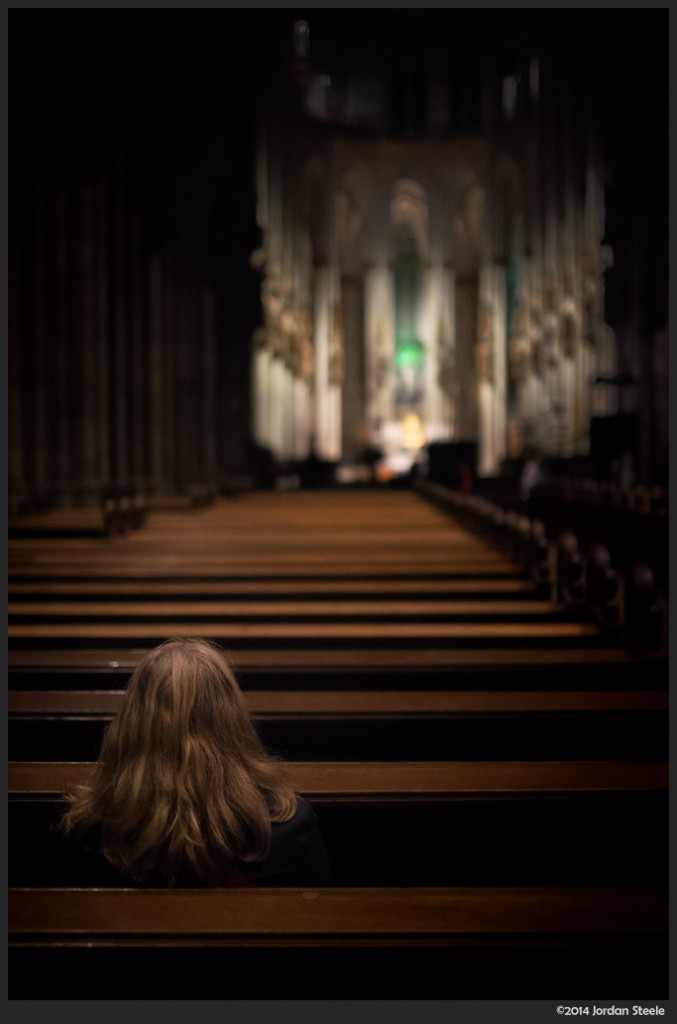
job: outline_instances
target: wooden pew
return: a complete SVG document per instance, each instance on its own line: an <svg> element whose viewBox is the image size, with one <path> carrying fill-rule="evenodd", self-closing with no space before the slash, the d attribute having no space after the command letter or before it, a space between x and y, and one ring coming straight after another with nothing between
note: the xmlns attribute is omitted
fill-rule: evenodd
<svg viewBox="0 0 677 1024"><path fill-rule="evenodd" d="M483 645L502 648L587 647L605 644L595 623L574 621L550 602L536 600L535 589L520 598L504 593L492 600L478 588L472 598L443 594L401 598L365 596L329 595L333 583L385 588L388 584L513 585L526 583L514 557L495 552L412 494L397 497L374 495L356 504L346 495L300 503L280 495L277 500L247 501L239 515L231 507L207 509L195 534L186 531L186 519L166 514L149 533L142 551L70 540L54 544L14 541L10 553L12 586L59 582L83 584L83 578L134 586L142 574L152 583L185 581L194 585L257 585L259 598L198 597L195 591L190 600L130 601L129 595L116 601L69 601L63 592L56 600L34 591L10 602L10 647L154 644L171 634L212 636L236 650L252 642L273 647L312 647L451 648ZM267 585L313 585L314 594L268 593ZM335 505L340 515L336 522L326 517ZM378 512L379 520L362 519L365 512Z"/></svg>
<svg viewBox="0 0 677 1024"><path fill-rule="evenodd" d="M590 760L290 763L294 785L314 802L338 887L356 887L347 931L336 903L312 929L296 904L245 905L252 931L242 935L231 904L219 906L226 930L214 930L192 901L196 892L172 907L160 901L157 931L150 917L133 917L145 893L87 892L86 866L67 852L52 827L63 809L63 787L89 769L85 764L10 765L10 883L32 887L11 924L13 991L35 995L35 977L48 998L72 996L71 977L85 978L77 995L180 998L233 997L233 984L224 992L223 976L243 978L241 997L249 997L251 974L266 978L275 997L474 997L485 992L488 970L496 997L548 997L576 978L583 987L605 983L617 998L641 984L656 993L665 985L664 896L641 886L667 881L667 773L664 761ZM422 679L432 704L413 713L430 720L479 716L527 714L505 706L511 688L550 698L641 697L641 688L664 686L665 659L634 659L601 639L593 624L564 621L553 607L539 611L534 589L525 591L520 567L411 495L360 500L321 495L309 503L269 497L195 511L191 516L159 513L141 543L132 535L94 543L90 539L11 542L11 685L55 689L54 679L122 685L145 648L174 633L210 635L236 651L238 672L249 697L267 699L269 720L298 712L269 710L293 677L299 698L349 696L372 704L351 707L351 719L372 722L395 687L401 702ZM481 622L468 605L482 596L496 604ZM375 905L387 907L391 922L373 928ZM454 893L461 916L445 901L450 884L473 887ZM324 890L297 894L325 909ZM53 885L75 885L82 894L46 892ZM442 695L457 699L453 708L431 710ZM338 724L330 703L315 719ZM642 924L636 907L657 912ZM144 938L124 923L140 919ZM411 605L395 620L398 600ZM624 888L615 891L591 888L612 883ZM419 885L431 894L422 908ZM500 913L507 890L511 912ZM109 608L91 608L97 595ZM74 915L64 927L63 906ZM254 935L261 913L265 930Z"/></svg>
<svg viewBox="0 0 677 1024"><path fill-rule="evenodd" d="M295 788L313 802L330 855L335 881L340 885L587 884L657 881L666 877L667 767L664 761L610 762L399 762L299 762L287 766ZM86 885L92 869L52 828L63 810L62 793L93 770L90 763L43 763L9 765L10 884L18 885Z"/></svg>
<svg viewBox="0 0 677 1024"><path fill-rule="evenodd" d="M289 763L288 769L297 791L310 795L339 796L344 795L401 799L406 794L422 797L475 793L511 796L517 793L554 793L664 790L667 785L667 763L661 760L612 762L603 761L446 762L309 762ZM8 774L10 795L25 793L59 794L68 786L86 780L94 769L92 762L12 762Z"/></svg>
<svg viewBox="0 0 677 1024"><path fill-rule="evenodd" d="M503 597L526 597L534 592L532 585L511 573L497 578L427 577L348 578L314 579L251 579L213 578L200 580L182 579L165 579L161 581L135 578L109 580L103 583L95 578L84 581L80 579L68 581L61 577L10 583L8 590L10 599L17 602L44 598L56 601L88 601L94 599L167 600L196 598L202 600L222 599L243 601L260 598L263 592L267 599L354 599L405 600L433 599L442 595L460 600L480 596L493 600Z"/></svg>
<svg viewBox="0 0 677 1024"><path fill-rule="evenodd" d="M251 998L254 976L257 998L479 998L485 994L488 968L493 998L553 998L553 992L595 986L619 999L636 998L638 990L650 991L652 999L666 999L667 894L662 887L530 888L367 888L252 890L9 890L9 998Z"/></svg>
<svg viewBox="0 0 677 1024"><path fill-rule="evenodd" d="M8 613L11 623L39 626L53 624L133 624L166 620L179 623L179 627L196 622L272 623L327 622L361 623L380 622L440 623L467 622L557 622L563 614L549 602L534 599L514 600L492 600L479 596L473 600L398 600L391 598L376 602L373 598L360 600L327 600L314 597L310 600L285 600L251 599L244 603L239 600L170 600L143 602L126 599L118 600L76 602L35 600L9 603Z"/></svg>
<svg viewBox="0 0 677 1024"><path fill-rule="evenodd" d="M282 647L365 646L382 644L392 649L423 645L430 647L466 647L481 644L510 647L585 646L599 644L599 631L593 624L563 621L542 623L466 622L417 623L413 622L354 623L318 622L287 623L276 621L261 624L219 620L213 622L177 620L166 622L158 618L145 623L84 623L10 624L8 634L10 647L34 647L46 645L57 648L75 646L84 642L91 647L115 645L120 646L156 645L173 635L209 638L234 650L253 644Z"/></svg>
<svg viewBox="0 0 677 1024"><path fill-rule="evenodd" d="M626 650L606 647L572 648L560 647L523 649L498 646L443 648L415 646L398 650L372 646L356 648L334 647L294 649L271 646L243 647L237 650L236 669L241 686L246 689L286 688L351 690L385 688L389 690L420 687L452 690L512 688L548 690L555 689L654 689L668 686L668 658L663 654L644 652L641 658ZM11 648L8 653L9 689L92 689L124 687L131 672L151 646L91 648L86 645L68 648L42 647Z"/></svg>
<svg viewBox="0 0 677 1024"><path fill-rule="evenodd" d="M584 516L571 518L549 515L548 528L556 541L550 543L551 554L544 560L554 566L554 574L546 571L546 580L552 584L552 594L559 603L595 621L607 632L616 632L620 641L629 646L665 648L666 644L666 609L654 581L655 570L660 575L667 549L667 535L650 529L651 544L637 544L638 527L646 527L639 517L633 522L626 518L624 528L609 521L607 509L587 503ZM522 564L532 578L537 578L533 533L540 520L531 520L476 496L455 492L439 484L425 481L419 484L419 491L442 508L450 510L461 523L487 540L490 546L505 554L516 564ZM643 578L651 580L644 589L648 592L644 603L626 599L636 588L639 562ZM649 491L640 488L639 505L650 505ZM607 564L602 565L594 554L604 550ZM595 525L595 511L600 512L602 517ZM611 569L612 552L617 568ZM664 524L657 519L655 527Z"/></svg>
<svg viewBox="0 0 677 1024"><path fill-rule="evenodd" d="M599 758L668 757L667 691L542 692L538 691L244 691L246 700L263 741L288 759L413 760L448 759L451 751L456 759ZM125 691L21 691L9 692L8 757L12 760L96 760L104 730L119 706Z"/></svg>

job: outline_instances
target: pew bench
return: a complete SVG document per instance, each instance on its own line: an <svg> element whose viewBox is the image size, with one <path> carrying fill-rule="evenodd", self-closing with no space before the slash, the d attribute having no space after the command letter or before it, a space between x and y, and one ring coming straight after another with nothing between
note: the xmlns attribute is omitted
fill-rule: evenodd
<svg viewBox="0 0 677 1024"><path fill-rule="evenodd" d="M645 651L641 658L621 648L607 647L509 647L498 645L446 648L417 646L395 650L377 646L304 648L249 646L237 648L235 666L242 689L269 689L273 687L313 690L415 689L480 690L501 688L539 690L627 689L648 690L668 687L668 658L663 654ZM43 646L12 647L8 653L9 689L88 689L121 688L151 645L91 647L84 642L67 647Z"/></svg>
<svg viewBox="0 0 677 1024"><path fill-rule="evenodd" d="M591 884L656 881L667 876L667 768L665 762L419 762L304 762L287 765L294 787L312 801L327 846L335 882L342 885L559 884ZM9 878L12 885L76 885L96 877L84 856L70 848L54 827L64 810L63 792L86 778L94 766L84 763L12 763L9 767Z"/></svg>
<svg viewBox="0 0 677 1024"><path fill-rule="evenodd" d="M244 697L265 745L292 760L448 760L451 751L456 759L491 760L542 758L555 759L668 757L667 691L394 691L253 691L245 691ZM96 760L104 731L119 707L125 691L23 690L9 692L8 755L12 761Z"/></svg>
<svg viewBox="0 0 677 1024"><path fill-rule="evenodd" d="M348 793L352 798L377 796L396 800L411 795L421 798L441 796L460 798L468 794L496 794L508 798L517 794L665 790L667 786L667 761L609 761L603 761L449 762L301 762L288 764L287 768L296 790L311 797L318 795L339 797ZM95 766L92 762L16 762L8 764L9 795L26 793L57 794L90 778Z"/></svg>
<svg viewBox="0 0 677 1024"><path fill-rule="evenodd" d="M479 596L494 600L504 597L524 597L533 594L534 588L529 581L517 578L480 579L395 577L386 579L338 578L330 580L294 578L270 580L232 579L215 579L193 580L188 578L155 580L134 578L126 580L113 579L103 583L94 578L87 580L60 577L9 583L9 598L14 601L51 600L55 602L121 599L157 601L194 598L198 600L259 600L263 594L267 600L310 599L349 599L408 600L413 601L431 599L442 596L461 600Z"/></svg>
<svg viewBox="0 0 677 1024"><path fill-rule="evenodd" d="M493 998L554 998L556 992L593 988L604 998L635 998L638 990L650 991L652 999L667 997L667 893L663 887L648 886L531 888L397 888L149 890L9 889L9 960L10 998L478 998L485 995L489 969Z"/></svg>
<svg viewBox="0 0 677 1024"><path fill-rule="evenodd" d="M214 620L210 622L182 619L164 621L158 616L146 622L79 622L11 623L8 628L9 647L48 646L58 648L76 646L85 642L91 647L157 645L171 636L203 637L225 645L234 650L254 644L263 647L314 648L333 645L358 648L380 645L395 650L420 645L428 647L469 647L482 645L530 648L567 645L579 646L603 645L598 628L591 623L573 621L517 622L488 621L442 622L385 621L376 623L360 622L251 622Z"/></svg>

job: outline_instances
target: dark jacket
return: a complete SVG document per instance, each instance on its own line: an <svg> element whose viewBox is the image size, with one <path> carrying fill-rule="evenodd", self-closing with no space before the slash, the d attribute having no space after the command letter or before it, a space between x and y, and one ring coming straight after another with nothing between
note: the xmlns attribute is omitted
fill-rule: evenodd
<svg viewBox="0 0 677 1024"><path fill-rule="evenodd" d="M238 867L254 884L265 886L321 886L332 885L328 855L319 828L315 813L310 803L297 795L297 811L293 818L285 822L273 822L271 849L267 858L260 862L239 862Z"/></svg>
<svg viewBox="0 0 677 1024"><path fill-rule="evenodd" d="M272 822L271 850L265 860L258 862L238 862L219 884L227 887L247 885L270 886L327 886L332 884L328 857L313 808L306 799L297 795L297 810L293 818L285 822ZM106 887L165 887L168 881L159 874L150 874L141 883L126 876L107 861L100 851L97 832L93 831L84 839L69 835L67 842L72 845L73 855L77 860L77 870L81 885ZM187 871L176 880L177 887L202 887L207 884Z"/></svg>

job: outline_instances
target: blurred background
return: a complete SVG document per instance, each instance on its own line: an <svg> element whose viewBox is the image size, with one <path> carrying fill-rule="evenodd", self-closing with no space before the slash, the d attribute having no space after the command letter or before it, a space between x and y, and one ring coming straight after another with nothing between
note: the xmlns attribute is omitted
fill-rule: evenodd
<svg viewBox="0 0 677 1024"><path fill-rule="evenodd" d="M9 83L9 502L14 516L51 506L96 505L110 488L131 488L146 495L217 496L261 488L394 486L421 474L448 486L518 503L551 478L660 490L668 485L668 10L215 9L190 16L64 10L12 14Z"/></svg>

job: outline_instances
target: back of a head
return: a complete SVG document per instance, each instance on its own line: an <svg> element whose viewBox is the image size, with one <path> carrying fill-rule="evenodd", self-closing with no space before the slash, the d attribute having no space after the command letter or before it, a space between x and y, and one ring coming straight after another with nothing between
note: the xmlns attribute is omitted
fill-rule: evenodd
<svg viewBox="0 0 677 1024"><path fill-rule="evenodd" d="M178 638L167 641L145 655L132 675L121 708L106 732L92 783L73 795L64 823L66 828L99 826L102 851L111 863L138 880L151 873L165 875L169 884L187 869L204 881L215 883L233 860L258 860L265 856L270 845L271 820L287 820L295 811L295 797L280 761L266 752L253 726L244 699L224 651L202 639Z"/></svg>
<svg viewBox="0 0 677 1024"><path fill-rule="evenodd" d="M127 761L130 757L165 761L179 772L184 771L200 751L206 757L213 755L220 759L236 761L261 752L261 746L250 719L243 696L224 651L202 639L178 638L166 641L143 657L130 679L123 704L104 741L100 757Z"/></svg>

